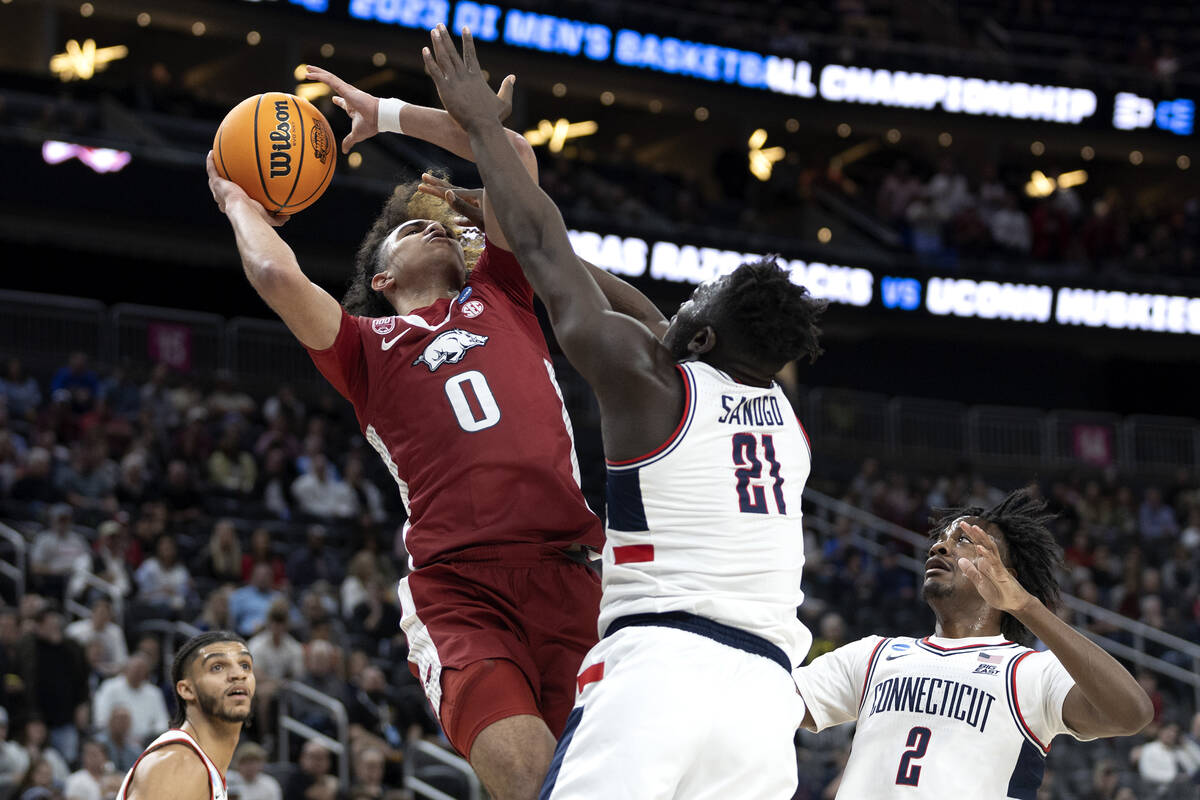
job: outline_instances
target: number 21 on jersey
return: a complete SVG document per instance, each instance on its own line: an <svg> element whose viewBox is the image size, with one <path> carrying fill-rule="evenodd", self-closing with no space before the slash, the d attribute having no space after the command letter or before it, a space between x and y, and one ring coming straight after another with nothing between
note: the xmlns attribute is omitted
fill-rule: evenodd
<svg viewBox="0 0 1200 800"><path fill-rule="evenodd" d="M763 484L764 458L768 469L768 476L774 500L774 510L781 515L788 514L782 489L783 479L780 474L781 466L777 459L772 435L742 432L732 435L732 457L735 468L736 488L739 508L742 513L767 514L772 511L768 504L766 488ZM762 459L758 456L761 451Z"/></svg>

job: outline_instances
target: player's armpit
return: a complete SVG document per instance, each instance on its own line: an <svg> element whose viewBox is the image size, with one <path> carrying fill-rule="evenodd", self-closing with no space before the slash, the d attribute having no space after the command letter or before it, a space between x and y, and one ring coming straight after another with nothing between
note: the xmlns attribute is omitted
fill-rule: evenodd
<svg viewBox="0 0 1200 800"><path fill-rule="evenodd" d="M211 795L208 771L199 755L185 744L173 744L165 746L146 755L137 766L127 794L127 800L210 800Z"/></svg>

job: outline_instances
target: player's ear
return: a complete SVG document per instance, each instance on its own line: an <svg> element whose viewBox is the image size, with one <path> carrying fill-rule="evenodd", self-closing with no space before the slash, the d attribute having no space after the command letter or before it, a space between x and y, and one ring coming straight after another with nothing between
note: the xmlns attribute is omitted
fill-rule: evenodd
<svg viewBox="0 0 1200 800"><path fill-rule="evenodd" d="M196 694L189 679L182 679L176 683L175 688L179 696L186 702L196 701Z"/></svg>
<svg viewBox="0 0 1200 800"><path fill-rule="evenodd" d="M382 292L393 282L393 278L388 270L384 270L372 276L370 284L372 289L378 292Z"/></svg>
<svg viewBox="0 0 1200 800"><path fill-rule="evenodd" d="M710 351L716 346L716 332L711 326L705 325L693 335L687 346L688 351L695 355L701 355Z"/></svg>

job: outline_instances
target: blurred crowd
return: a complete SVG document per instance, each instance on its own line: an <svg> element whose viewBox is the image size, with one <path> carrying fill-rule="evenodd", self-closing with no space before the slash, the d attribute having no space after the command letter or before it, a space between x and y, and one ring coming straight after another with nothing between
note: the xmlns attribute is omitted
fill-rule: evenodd
<svg viewBox="0 0 1200 800"><path fill-rule="evenodd" d="M232 628L249 638L258 682L256 713L230 776L231 798L398 798L415 740L440 741L436 724L407 664L394 586L408 567L401 531L404 516L390 477L362 440L348 407L332 394L305 399L286 386L253 398L228 374L186 376L157 365L135 379L133 368L98 369L77 352L52 373L34 377L17 357L8 359L0 373L0 519L18 535L25 553L25 592L18 593L8 573L0 582L0 798L107 798L147 741L165 728L173 697L167 674L174 644L197 630ZM1039 488L1060 516L1054 530L1065 552L1064 591L1189 641L1200 640L1200 484L1183 471L1171 485L1140 484L1112 473L1047 482ZM928 634L933 619L918 596L917 576L899 560L912 552L897 545L876 558L854 543L863 526L850 515L807 526L806 602L801 612L815 633L814 656L867 633ZM1200 766L1200 722L1189 717L1190 694L1147 671L1138 676L1156 701L1156 723L1142 736L1116 743L1055 746L1044 797L1062 800L1175 797ZM991 504L1002 496L1000 489L970 471L925 476L902 473L868 459L853 477L822 476L848 504L914 530L924 530L933 507ZM285 696L290 716L336 739L341 735L330 709L280 688L293 680L345 704L351 786L338 784L335 755L314 739L281 745L277 711ZM830 797L848 748L849 730L799 736L800 798ZM603 481L595 405L578 376L559 368L566 403L575 421L585 485L596 508ZM1101 619L1066 614L1072 623L1132 646L1138 643ZM1193 666L1181 652L1147 641L1146 652L1190 671ZM15 543L0 537L0 557L17 565ZM461 791L453 774L440 774L446 792Z"/></svg>

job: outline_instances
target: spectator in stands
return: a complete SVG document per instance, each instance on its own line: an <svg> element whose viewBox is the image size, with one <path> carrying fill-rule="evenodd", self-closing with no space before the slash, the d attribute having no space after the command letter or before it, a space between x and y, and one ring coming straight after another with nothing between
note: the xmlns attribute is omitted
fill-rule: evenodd
<svg viewBox="0 0 1200 800"><path fill-rule="evenodd" d="M1174 511L1170 506L1163 503L1161 490L1156 487L1151 487L1146 489L1143 502L1139 509L1138 516L1139 529L1143 538L1151 543L1158 543L1165 539L1175 536L1179 531L1179 527Z"/></svg>
<svg viewBox="0 0 1200 800"><path fill-rule="evenodd" d="M5 797L8 789L16 785L27 771L29 764L28 756L24 749L17 743L8 739L10 719L6 708L0 705L0 797Z"/></svg>
<svg viewBox="0 0 1200 800"><path fill-rule="evenodd" d="M101 743L93 739L86 739L81 746L81 769L69 775L64 785L63 794L65 800L100 800L104 797L101 786L102 781L109 772L107 755Z"/></svg>
<svg viewBox="0 0 1200 800"><path fill-rule="evenodd" d="M290 488L296 479L293 469L293 462L282 447L272 447L266 452L262 469L259 474L254 496L266 509L281 519L291 519L291 513L289 498Z"/></svg>
<svg viewBox="0 0 1200 800"><path fill-rule="evenodd" d="M273 553L271 546L271 535L268 529L260 527L254 530L251 535L249 551L242 556L241 577L242 582L250 582L254 568L261 563L271 567L272 578L271 585L275 588L281 588L286 582L287 578L286 567L283 559Z"/></svg>
<svg viewBox="0 0 1200 800"><path fill-rule="evenodd" d="M168 384L169 368L165 363L159 363L154 366L147 381L140 389L141 406L152 426L160 436L177 423L178 417L170 398L170 389Z"/></svg>
<svg viewBox="0 0 1200 800"><path fill-rule="evenodd" d="M187 569L178 560L178 547L174 538L169 535L162 535L155 544L155 555L145 560L134 574L138 589L137 599L139 604L155 612L172 618L194 603L192 579Z"/></svg>
<svg viewBox="0 0 1200 800"><path fill-rule="evenodd" d="M357 636L369 641L372 654L386 657L391 651L391 643L397 643L401 636L399 624L402 617L397 601L395 581L388 581L376 576L370 581L366 598L356 606L350 621L351 626Z"/></svg>
<svg viewBox="0 0 1200 800"><path fill-rule="evenodd" d="M273 571L269 564L260 562L254 567L249 584L236 589L230 597L230 616L235 630L245 636L252 636L260 630L267 618L269 609L278 601L286 602L281 593L272 588L273 580Z"/></svg>
<svg viewBox="0 0 1200 800"><path fill-rule="evenodd" d="M382 493L376 485L366 478L361 456L352 453L347 459L345 466L345 482L354 495L355 515L366 524L379 524L386 520Z"/></svg>
<svg viewBox="0 0 1200 800"><path fill-rule="evenodd" d="M267 429L262 432L256 442L253 451L259 459L265 459L266 454L273 449L280 449L288 460L294 459L299 456L300 449L298 440L292 431L292 423L290 413L284 411L268 419Z"/></svg>
<svg viewBox="0 0 1200 800"><path fill-rule="evenodd" d="M156 485L151 481L146 465L146 458L143 453L135 451L128 454L121 460L119 475L113 492L118 504L127 511L133 510L150 500L157 499L159 494Z"/></svg>
<svg viewBox="0 0 1200 800"><path fill-rule="evenodd" d="M32 574L34 588L41 593L58 598L63 598L67 580L80 561L87 559L90 553L86 540L72 528L73 510L68 504L58 504L50 508L47 528L35 536L30 555L30 570Z"/></svg>
<svg viewBox="0 0 1200 800"><path fill-rule="evenodd" d="M290 777L284 787L283 795L290 800L335 800L338 795L338 779L330 772L332 765L331 753L322 745L314 740L307 740L303 746L298 761L299 770Z"/></svg>
<svg viewBox="0 0 1200 800"><path fill-rule="evenodd" d="M187 462L179 458L169 461L165 483L162 489L162 496L173 521L186 522L200 517L203 498L198 490Z"/></svg>
<svg viewBox="0 0 1200 800"><path fill-rule="evenodd" d="M128 597L133 587L125 558L129 545L127 532L122 522L115 520L106 520L100 524L97 530L97 541L93 551L89 558L78 561L67 587L67 594L71 599L84 600L89 587L85 580L86 574L91 573L113 585L123 597Z"/></svg>
<svg viewBox="0 0 1200 800"><path fill-rule="evenodd" d="M325 455L321 451L308 456L308 471L298 477L292 485L291 492L298 508L309 516L328 521L351 518L355 514L356 500L353 490L333 472Z"/></svg>
<svg viewBox="0 0 1200 800"><path fill-rule="evenodd" d="M140 387L129 378L129 371L127 365L118 365L113 367L108 376L101 380L99 391L99 397L113 414L119 418L131 420L137 417L141 409L141 394Z"/></svg>
<svg viewBox="0 0 1200 800"><path fill-rule="evenodd" d="M1010 192L1006 192L1003 196L1000 206L991 214L988 223L991 235L994 241L1003 251L1021 256L1028 256L1032 246L1032 237L1029 219L1018 207L1016 197Z"/></svg>
<svg viewBox="0 0 1200 800"><path fill-rule="evenodd" d="M1192 776L1200 772L1200 746L1188 739L1181 737L1181 727L1178 721L1171 719L1163 722L1155 739L1142 747L1138 761L1138 771L1143 780L1160 792L1174 786L1180 789L1189 782Z"/></svg>
<svg viewBox="0 0 1200 800"><path fill-rule="evenodd" d="M239 746L233 761L233 766L228 775L228 784L229 794L241 800L282 800L282 788L275 778L263 771L267 758L267 753L261 746L253 742L247 742ZM259 665L256 657L255 665L256 675Z"/></svg>
<svg viewBox="0 0 1200 800"><path fill-rule="evenodd" d="M82 649L74 642L64 637L62 613L53 605L44 605L33 617L33 631L22 638L18 646L16 671L25 687L28 710L37 712L50 733L51 741L60 753L73 752L78 748L74 723L76 707L88 701L87 668Z"/></svg>
<svg viewBox="0 0 1200 800"><path fill-rule="evenodd" d="M62 783L62 779L56 779L54 765L50 760L43 758L33 760L24 777L13 794L18 800L60 800L62 794L58 790Z"/></svg>
<svg viewBox="0 0 1200 800"><path fill-rule="evenodd" d="M384 672L378 666L368 665L362 669L350 685L345 700L350 729L351 743L355 746L366 744L396 749L402 747L404 734L403 718L395 698L389 688Z"/></svg>
<svg viewBox="0 0 1200 800"><path fill-rule="evenodd" d="M90 618L77 620L66 627L64 634L84 648L93 642L100 644L100 659L97 665L99 669L106 677L114 675L121 670L129 657L124 632L114 621L112 600L106 595L98 595L91 603Z"/></svg>
<svg viewBox="0 0 1200 800"><path fill-rule="evenodd" d="M42 392L36 380L26 373L23 363L18 357L10 357L6 363L4 374L0 379L0 394L7 402L7 408L11 419L32 422L36 419L36 412L42 401Z"/></svg>
<svg viewBox="0 0 1200 800"><path fill-rule="evenodd" d="M73 448L70 462L58 475L58 487L71 505L78 509L97 510L112 514L119 509L114 492L119 472L115 464L107 458L105 445L101 442L79 443Z"/></svg>
<svg viewBox="0 0 1200 800"><path fill-rule="evenodd" d="M836 612L830 612L821 617L819 629L819 636L815 638L805 663L810 663L815 658L825 653L833 651L847 642L845 619Z"/></svg>
<svg viewBox="0 0 1200 800"><path fill-rule="evenodd" d="M46 506L59 500L61 496L53 482L53 460L50 452L42 447L32 447L26 456L24 468L10 487L9 495L12 499L27 504L31 516L36 516Z"/></svg>
<svg viewBox="0 0 1200 800"><path fill-rule="evenodd" d="M131 734L133 739L143 743L166 730L169 722L168 712L163 695L155 685L147 680L150 672L150 660L142 653L133 653L125 664L122 674L113 677L104 682L97 691L93 703L93 717L98 725L107 726L113 710L118 706L128 708L132 716Z"/></svg>
<svg viewBox="0 0 1200 800"><path fill-rule="evenodd" d="M386 757L384 751L378 747L368 746L355 752L353 762L353 772L354 782L351 795L356 799L361 798L365 800L382 800L395 794L389 792L383 785Z"/></svg>
<svg viewBox="0 0 1200 800"><path fill-rule="evenodd" d="M24 685L18 670L18 655L21 640L20 619L17 609L0 605L0 705L19 719L23 714L27 699Z"/></svg>
<svg viewBox="0 0 1200 800"><path fill-rule="evenodd" d="M241 583L243 557L236 527L231 519L220 519L214 525L207 544L193 570L194 577L216 584Z"/></svg>
<svg viewBox="0 0 1200 800"><path fill-rule="evenodd" d="M234 630L233 620L230 608L230 602L234 589L232 584L227 583L218 587L209 594L205 600L200 615L192 624L202 631L223 630Z"/></svg>
<svg viewBox="0 0 1200 800"><path fill-rule="evenodd" d="M255 702L261 719L271 719L268 713L281 682L289 680L302 680L305 674L303 646L288 631L289 611L286 599L280 595L271 605L266 618L266 628L248 641L248 647L254 659L255 674L257 682Z"/></svg>
<svg viewBox="0 0 1200 800"><path fill-rule="evenodd" d="M898 159L882 184L877 197L877 210L880 218L892 225L903 225L906 220L906 213L910 204L918 197L921 191L921 183L912 173L910 163L905 159Z"/></svg>
<svg viewBox="0 0 1200 800"><path fill-rule="evenodd" d="M66 365L60 368L53 376L50 387L51 393L64 389L71 393L72 403L76 411L85 411L91 408L99 394L99 379L96 373L90 368L88 355L80 350L71 354Z"/></svg>
<svg viewBox="0 0 1200 800"><path fill-rule="evenodd" d="M247 419L255 413L257 406L250 396L236 387L233 374L227 370L219 370L215 375L213 391L209 395L205 403L210 414L217 420L237 421Z"/></svg>
<svg viewBox="0 0 1200 800"><path fill-rule="evenodd" d="M96 720L103 729L97 738L104 748L108 757L117 771L123 774L129 771L142 752L142 744L132 737L132 727L133 719L130 711L126 706L118 705L111 709L107 722Z"/></svg>
<svg viewBox="0 0 1200 800"><path fill-rule="evenodd" d="M48 743L48 732L46 724L40 717L30 717L25 723L21 739L21 744L25 751L31 770L39 761L43 761L50 766L52 780L61 783L69 776L69 766L59 751Z"/></svg>
<svg viewBox="0 0 1200 800"><path fill-rule="evenodd" d="M291 584L299 590L305 589L318 581L324 581L335 586L339 584L342 578L342 569L335 555L326 548L327 533L324 526L314 524L307 527L306 546L295 551L287 561L287 573Z"/></svg>
<svg viewBox="0 0 1200 800"><path fill-rule="evenodd" d="M308 643L305 658L305 675L302 682L309 687L330 697L340 700L344 697L347 687L339 672L339 651L327 640L316 640ZM293 701L293 715L301 721L324 733L332 734L335 729L332 716L326 707L299 698Z"/></svg>
<svg viewBox="0 0 1200 800"><path fill-rule="evenodd" d="M304 404L297 397L294 388L290 385L285 383L280 385L276 391L262 403L262 416L268 423L272 423L281 415L288 417L293 421L303 420L306 416Z"/></svg>
<svg viewBox="0 0 1200 800"><path fill-rule="evenodd" d="M351 559L346 576L341 585L340 592L340 603L342 615L348 619L352 617L357 607L368 599L370 582L379 576L374 554L367 551L360 551Z"/></svg>
<svg viewBox="0 0 1200 800"><path fill-rule="evenodd" d="M0 398L0 497L7 496L19 473L21 460L15 443L18 438L14 433L5 428L3 417L4 408L2 398Z"/></svg>
<svg viewBox="0 0 1200 800"><path fill-rule="evenodd" d="M223 431L217 445L208 460L208 479L213 488L236 494L249 495L255 488L257 480L257 464L252 453L241 448L239 426L230 424Z"/></svg>

